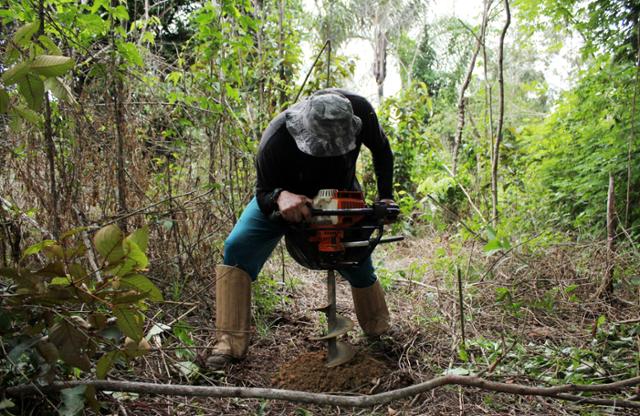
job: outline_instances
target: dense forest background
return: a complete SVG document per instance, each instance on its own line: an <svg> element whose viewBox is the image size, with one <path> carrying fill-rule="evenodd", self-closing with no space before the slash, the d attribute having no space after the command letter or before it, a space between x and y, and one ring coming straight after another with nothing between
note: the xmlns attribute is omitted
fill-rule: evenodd
<svg viewBox="0 0 640 416"><path fill-rule="evenodd" d="M640 145L637 114L640 67L640 3L636 0L488 0L472 2L462 19L444 11L442 2L419 1L181 0L2 0L0 7L0 279L3 387L31 381L80 378L96 371L99 378L138 362L140 353L107 333L109 319L117 318L117 329L142 350L144 335L169 334L182 377L192 381L198 371L198 350L212 335L203 335L212 304L210 289L213 266L221 261L223 241L254 192L254 158L261 134L275 114L320 87L342 87L360 92L373 102L395 154L395 197L403 213L394 230L408 237L405 245L377 257L378 270L398 312L408 300L400 281L425 289L438 287L438 300L410 314L413 335L442 324L447 355L428 371L409 365L415 379L449 369L465 374L476 372L482 355L492 372L524 370L526 380L550 383L602 383L639 375L640 255ZM289 275L296 267L280 248L256 285L255 323L260 337L268 339L274 316L281 315L299 280ZM74 414L79 402L98 406L89 390L44 405ZM367 151L360 158L359 173L369 199L375 199L375 177ZM458 291L467 309L467 337L456 324ZM369 67L356 59L355 48L373 64ZM16 399L1 402L15 412ZM559 73L563 83L554 83L552 69ZM389 95L391 77L399 84ZM354 77L369 74L368 84ZM191 301L204 306L193 311ZM482 329L490 321L500 326Z"/></svg>

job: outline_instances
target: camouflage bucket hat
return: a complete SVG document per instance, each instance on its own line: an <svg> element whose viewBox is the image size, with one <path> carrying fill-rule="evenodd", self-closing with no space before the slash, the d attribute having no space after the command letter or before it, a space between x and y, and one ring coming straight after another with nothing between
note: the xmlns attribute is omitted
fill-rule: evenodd
<svg viewBox="0 0 640 416"><path fill-rule="evenodd" d="M334 92L326 92L319 94L315 94L303 101L291 107L286 113L286 125L287 129L294 139L299 150L309 155L317 157L327 157L344 155L356 148L356 137L359 133L362 125L361 119L353 114L353 110L350 101L342 95Z"/></svg>

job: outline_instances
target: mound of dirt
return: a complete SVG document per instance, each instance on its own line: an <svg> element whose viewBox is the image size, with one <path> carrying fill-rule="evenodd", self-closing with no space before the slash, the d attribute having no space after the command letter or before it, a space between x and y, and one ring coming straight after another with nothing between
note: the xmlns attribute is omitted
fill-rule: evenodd
<svg viewBox="0 0 640 416"><path fill-rule="evenodd" d="M382 362L363 351L359 351L351 361L343 365L331 368L325 367L326 351L317 351L303 354L291 362L282 366L272 380L274 386L278 388L316 392L352 392L367 393L378 383L380 378L389 373L389 368Z"/></svg>

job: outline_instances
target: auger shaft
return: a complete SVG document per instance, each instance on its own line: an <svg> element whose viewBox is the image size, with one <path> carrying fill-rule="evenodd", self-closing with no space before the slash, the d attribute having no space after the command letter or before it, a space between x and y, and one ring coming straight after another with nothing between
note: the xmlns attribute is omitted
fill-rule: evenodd
<svg viewBox="0 0 640 416"><path fill-rule="evenodd" d="M336 287L335 270L328 270L327 275L327 313L326 311L329 333L335 330L337 325L336 318ZM330 361L336 357L338 353L337 346L337 338L328 338L328 357Z"/></svg>

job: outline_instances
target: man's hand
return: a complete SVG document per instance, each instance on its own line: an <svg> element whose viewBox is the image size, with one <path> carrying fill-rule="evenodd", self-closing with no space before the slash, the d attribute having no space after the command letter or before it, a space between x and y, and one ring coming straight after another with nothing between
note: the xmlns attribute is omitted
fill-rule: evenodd
<svg viewBox="0 0 640 416"><path fill-rule="evenodd" d="M396 210L395 214L389 213L385 221L384 220L385 224L390 224L396 221L399 213L400 212ZM379 201L380 203L385 205L388 207L394 207L398 208L398 206L394 200L392 199L380 199Z"/></svg>
<svg viewBox="0 0 640 416"><path fill-rule="evenodd" d="M282 216L286 221L297 223L303 220L309 220L311 217L311 212L310 207L312 200L305 196L296 194L286 191L282 191L278 197L277 201L276 201Z"/></svg>
<svg viewBox="0 0 640 416"><path fill-rule="evenodd" d="M386 205L397 205L393 199L381 199L380 202L385 204Z"/></svg>

